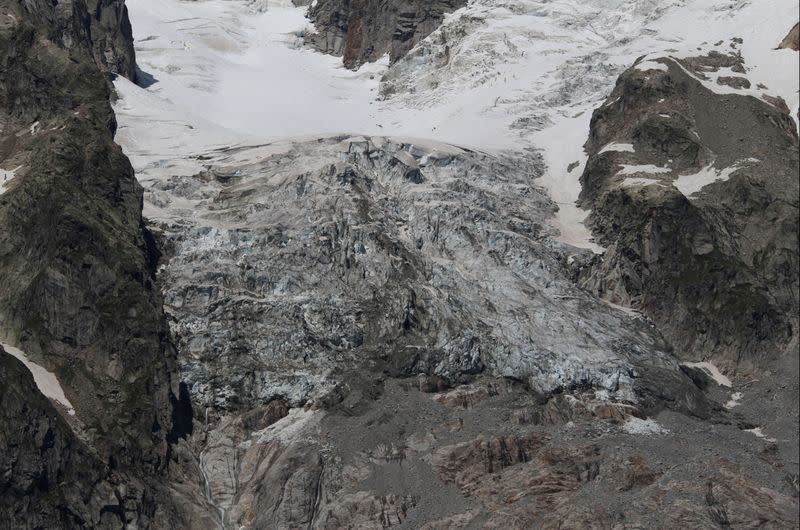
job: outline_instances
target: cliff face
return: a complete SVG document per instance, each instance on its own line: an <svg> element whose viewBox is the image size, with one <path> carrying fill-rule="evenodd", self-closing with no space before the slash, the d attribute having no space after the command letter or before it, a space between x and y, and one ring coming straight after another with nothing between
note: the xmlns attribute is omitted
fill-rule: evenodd
<svg viewBox="0 0 800 530"><path fill-rule="evenodd" d="M797 51L800 50L800 23L796 23L794 26L779 44L779 48L790 49Z"/></svg>
<svg viewBox="0 0 800 530"><path fill-rule="evenodd" d="M390 62L395 62L403 56L414 46L437 28L446 14L466 5L466 0L322 0L312 6L308 16L315 23L318 33L310 37L310 42L321 51L342 56L345 67L356 68L366 62L376 61L385 54L389 55Z"/></svg>
<svg viewBox="0 0 800 530"><path fill-rule="evenodd" d="M708 55L678 60L667 58L645 61L624 73L604 106L594 112L587 149L591 155L581 179L583 204L593 210L590 222L609 252L591 269L582 272L584 284L609 300L643 309L656 323L681 356L691 358L712 356L732 367L746 371L765 367L780 357L797 333L798 289L798 139L795 125L782 100L756 97L742 92L751 86L738 55L713 52ZM730 69L734 75L716 74Z"/></svg>
<svg viewBox="0 0 800 530"><path fill-rule="evenodd" d="M154 498L158 489L149 482L166 470L170 442L185 433L177 426L189 403L180 406L179 389L169 378L174 357L153 276L157 256L141 218L142 193L127 159L112 139L116 125L109 101L112 95L107 75L114 73L134 77L135 67L130 27L123 2L4 2L0 3L3 20L0 32L0 160L5 168L0 206L0 273L4 287L0 295L0 338L23 349L30 360L55 373L76 413L65 416L32 390L29 377L11 377L12 371L24 372L2 353L7 373L2 400L4 435L9 437L0 461L33 470L30 480L21 485L16 470L0 478L0 518L15 527L37 526L30 513L38 513L44 527L70 526L119 527L129 524L147 526L157 517ZM25 403L18 399L26 394L35 396Z"/></svg>

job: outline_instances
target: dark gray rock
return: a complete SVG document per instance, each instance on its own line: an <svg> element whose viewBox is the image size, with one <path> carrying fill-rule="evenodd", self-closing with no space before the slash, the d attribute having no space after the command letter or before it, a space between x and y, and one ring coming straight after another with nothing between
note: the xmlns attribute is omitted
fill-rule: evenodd
<svg viewBox="0 0 800 530"><path fill-rule="evenodd" d="M0 502L5 507L0 519L12 527L107 528L165 526L176 517L163 484L173 443L192 428L188 398L173 378L174 354L154 277L158 254L141 219L142 193L127 159L113 140L115 121L109 102L112 93L108 75L117 73L134 77L135 65L127 12L122 1L52 3L47 1L0 2L6 23L0 30L0 162L20 167L12 185L0 197L0 278L0 338L23 349L30 359L56 374L77 414L65 420L31 385L29 376L11 377L21 369L5 352L1 352L4 394L2 428L9 438L3 458L4 480L0 485Z"/></svg>
<svg viewBox="0 0 800 530"><path fill-rule="evenodd" d="M734 67L742 61L738 56L717 54L683 60L661 59L669 71L629 69L621 76L607 103L594 112L587 149L591 154L582 178L582 205L592 208L590 223L602 243L610 248L600 261L580 272L581 282L604 298L641 309L654 321L682 358L695 359L714 357L732 369L750 370L767 366L781 356L798 331L798 139L793 121L779 106L745 95L713 93L685 71L707 72L719 67ZM656 180L654 184L630 186L619 173L623 165L642 168L649 164L668 169L655 175L644 170L639 176ZM729 178L696 188L700 191L684 194L677 183L725 171ZM636 152L600 151L610 142L632 143Z"/></svg>

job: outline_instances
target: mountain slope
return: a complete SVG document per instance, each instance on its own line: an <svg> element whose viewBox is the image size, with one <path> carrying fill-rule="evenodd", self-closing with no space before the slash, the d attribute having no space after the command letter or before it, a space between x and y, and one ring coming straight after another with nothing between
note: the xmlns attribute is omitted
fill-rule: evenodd
<svg viewBox="0 0 800 530"><path fill-rule="evenodd" d="M0 275L4 280L0 296L0 341L20 348L30 361L53 373L72 407L69 411L40 396L22 366L3 349L3 478L0 482L3 523L15 528L96 527L166 525L174 516L156 501L170 454L169 444L185 433L180 421L178 381L171 378L174 355L152 275L157 255L141 217L141 191L127 158L112 140L116 123L109 101L112 92L108 76L112 71L133 77L135 63L126 10L121 2L102 5L79 2L58 6L48 2L2 3L3 24L0 28L0 103L2 128L0 158L6 168L0 204Z"/></svg>
<svg viewBox="0 0 800 530"><path fill-rule="evenodd" d="M797 54L778 46L799 15L796 3L780 0L768 11L748 0L622 1L471 0L467 2L359 1L218 0L129 0L138 65L134 65L123 4L2 4L0 99L5 110L0 147L0 227L0 266L10 286L0 289L0 442L0 513L13 527L270 528L485 528L798 527ZM110 79L118 96L109 111Z"/></svg>

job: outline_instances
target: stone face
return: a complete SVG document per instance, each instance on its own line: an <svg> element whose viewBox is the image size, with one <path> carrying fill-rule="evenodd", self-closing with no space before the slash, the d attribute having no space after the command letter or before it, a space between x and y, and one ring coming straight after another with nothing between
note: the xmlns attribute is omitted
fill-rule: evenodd
<svg viewBox="0 0 800 530"><path fill-rule="evenodd" d="M30 517L40 512L43 527L98 527L167 525L178 516L156 507L157 492L166 492L163 481L170 453L169 444L188 433L185 415L192 413L173 376L174 354L153 276L158 255L141 217L142 193L127 159L113 140L115 121L109 102L111 94L108 72L134 76L135 67L129 22L122 1L53 3L35 2L1 2L0 7L11 23L0 27L0 160L19 168L13 185L0 196L0 278L0 337L21 348L32 361L55 373L77 414L64 418L22 378L6 377L3 411L18 410L1 421L13 450L3 462L16 462L9 473L14 478L0 485L3 510L0 519L14 527L38 527ZM22 492L27 509L17 507ZM3 363L13 363L2 351Z"/></svg>
<svg viewBox="0 0 800 530"><path fill-rule="evenodd" d="M56 4L49 2L27 2L23 5L6 0L2 4L7 21L0 28L0 57L3 67L0 71L0 108L4 109L3 114L25 125L57 115L69 108L75 109L82 105L106 105L108 94L106 84L101 80L103 72L123 75L133 80L136 74L135 58L130 25L124 3L114 0L94 0ZM103 109L103 120L113 127L113 114Z"/></svg>
<svg viewBox="0 0 800 530"><path fill-rule="evenodd" d="M780 104L734 93L715 93L701 84L701 76L724 67L741 70L741 57L716 53L684 60L658 59L667 69L643 71L633 67L622 75L607 104L594 112L587 148L591 154L583 178L582 204L592 208L591 224L608 250L601 262L580 271L582 283L608 300L642 309L659 327L681 356L696 359L713 355L732 368L750 369L767 366L778 359L797 333L798 253L796 230L798 219L798 139L793 121ZM633 144L635 152L601 151L604 146L613 142ZM661 168L657 174L647 167ZM643 184L629 179L639 177Z"/></svg>
<svg viewBox="0 0 800 530"><path fill-rule="evenodd" d="M800 23L796 23L779 45L779 48L786 48L798 51L800 50Z"/></svg>
<svg viewBox="0 0 800 530"><path fill-rule="evenodd" d="M726 519L743 525L760 524L792 527L796 503L791 478L784 483L761 482L757 463L761 448L750 435L724 423L712 424L679 414L660 414L657 420L665 426L659 433L641 434L629 428L632 409L619 408L617 416L605 414L602 393L555 396L543 404L522 387L511 385L467 409L453 408L450 402L420 391L413 382L387 379L377 395L347 398L341 404L321 410L292 410L287 416L263 430L252 433L231 414L210 431L202 458L229 464L206 467L213 493L228 527L327 528L462 528L470 525L489 528L556 528L565 521L575 527L588 527L596 520L632 528L667 520L670 526L709 526ZM491 386L497 382L483 376L461 388L467 393ZM551 417L550 421L519 424L515 419L522 413ZM708 456L715 451L723 451L730 459ZM550 411L559 408L565 416L556 419Z"/></svg>
<svg viewBox="0 0 800 530"><path fill-rule="evenodd" d="M344 65L349 68L356 68L366 62L375 61L388 53L390 62L395 62L403 56L416 44L437 28L445 14L466 5L466 0L359 0L355 1L341 0L320 0L311 7L308 17L315 23L318 33L310 37L310 42L321 51L342 56Z"/></svg>

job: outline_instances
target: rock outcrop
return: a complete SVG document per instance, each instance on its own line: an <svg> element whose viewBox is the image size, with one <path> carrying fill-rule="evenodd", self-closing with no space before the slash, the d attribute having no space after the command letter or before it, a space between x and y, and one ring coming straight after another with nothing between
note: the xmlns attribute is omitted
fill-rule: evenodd
<svg viewBox="0 0 800 530"><path fill-rule="evenodd" d="M116 124L110 105L110 75L136 75L131 30L123 2L0 2L0 164L12 172L0 196L0 269L0 338L23 349L30 359L56 375L75 410L74 417L56 409L34 389L18 363L3 351L3 428L8 443L2 459L4 471L0 480L1 520L13 527L73 527L120 528L127 525L146 527L160 520L163 527L175 515L156 500L170 456L170 444L191 430L191 412L187 395L173 378L174 354L154 277L158 253L141 217L142 193L129 162L113 139Z"/></svg>
<svg viewBox="0 0 800 530"><path fill-rule="evenodd" d="M644 60L624 73L604 106L594 112L587 149L591 155L581 179L583 204L592 209L591 225L608 252L579 273L583 284L605 299L642 310L655 322L681 357L692 359L714 357L732 369L747 371L765 367L782 356L798 332L798 138L795 124L782 100L764 96L761 100L745 90L749 83L740 56L713 52L706 56L683 59L663 58ZM733 75L716 74L720 69L732 71Z"/></svg>
<svg viewBox="0 0 800 530"><path fill-rule="evenodd" d="M388 53L390 62L395 62L407 53L411 48L437 28L446 13L451 12L467 4L465 0L321 0L312 5L308 15L317 28L317 34L309 36L310 42L321 51L342 56L345 67L356 68L366 62L375 61Z"/></svg>
<svg viewBox="0 0 800 530"><path fill-rule="evenodd" d="M785 49L791 49L796 51L800 51L800 23L796 23L786 36L780 43L778 47Z"/></svg>

